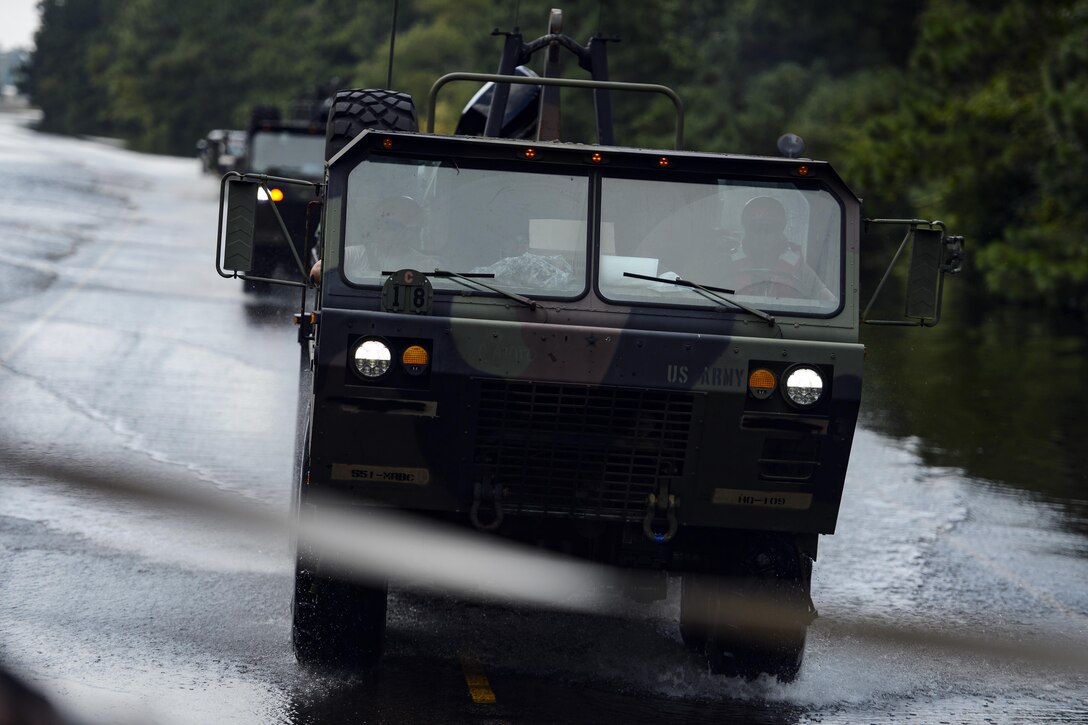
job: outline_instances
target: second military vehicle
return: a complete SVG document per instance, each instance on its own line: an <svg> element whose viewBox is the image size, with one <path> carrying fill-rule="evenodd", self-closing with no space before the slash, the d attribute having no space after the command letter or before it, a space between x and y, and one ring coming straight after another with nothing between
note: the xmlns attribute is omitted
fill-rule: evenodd
<svg viewBox="0 0 1088 725"><path fill-rule="evenodd" d="M455 74L439 80L430 97L452 80L490 81L481 137L418 134L413 100L389 89L338 92L326 125L324 184L300 181L302 190L322 200L320 287L315 307L300 317L303 373L297 501L302 514L320 518L331 493L338 505L393 507L625 568L660 573L656 595L664 597L667 571L681 577L680 634L715 672L752 678L764 672L789 682L798 674L814 606L808 592L821 536L834 533L861 398L864 350L860 342L859 257L867 224L904 224L910 257L905 314L893 324L936 325L944 274L959 271L963 244L937 221L864 219L858 198L827 162L803 158L800 138L783 136L781 158L683 151L680 100L664 87L608 82L602 37L583 45L560 33L555 16L549 34L529 43L509 32L498 75ZM293 605L293 639L299 661L371 665L381 654L386 618L386 585L350 581L300 542ZM263 263L251 240L257 195L282 182L257 173L225 178L218 270L227 277L247 277ZM613 143L609 91L662 93L677 105L676 149L647 151ZM599 144L559 143L555 85L592 87L595 95ZM543 77L513 73L534 51L565 49L576 53L591 80L558 79L550 56ZM536 120L530 133L506 111L511 85L535 85ZM309 285L307 265L300 264L295 286ZM505 127L518 129L516 139L499 137Z"/></svg>
<svg viewBox="0 0 1088 725"><path fill-rule="evenodd" d="M270 177L282 177L312 182L306 186L290 183L274 183L259 191L255 218L254 239L258 251L253 256L253 266L243 288L248 292L259 290L264 283L258 278L270 278L294 267L297 259L307 259L313 244L317 220L314 188L324 180L325 123L326 117L322 111L307 118L283 120L278 108L273 106L255 106L251 113L251 118L246 131L245 154L237 165L242 171Z"/></svg>
<svg viewBox="0 0 1088 725"><path fill-rule="evenodd" d="M246 132L241 130L212 129L203 139L199 140L196 146L202 169L205 173L221 175L229 171L244 171L243 166L246 149Z"/></svg>

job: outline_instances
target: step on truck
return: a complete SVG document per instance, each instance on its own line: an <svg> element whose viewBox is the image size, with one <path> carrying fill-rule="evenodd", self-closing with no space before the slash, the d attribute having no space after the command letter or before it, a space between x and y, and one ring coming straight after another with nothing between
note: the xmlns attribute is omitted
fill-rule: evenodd
<svg viewBox="0 0 1088 725"><path fill-rule="evenodd" d="M803 141L789 133L779 140L780 158L684 151L682 102L668 87L608 81L605 39L596 35L584 46L562 33L554 10L547 35L527 43L516 30L505 34L499 73L444 75L431 90L429 129L420 134L411 97L387 88L337 92L326 126L324 180L290 180L259 174L228 174L223 178L217 268L222 276L247 278L259 266L252 238L254 209L272 184L294 183L322 204L316 268L299 261L298 274L279 282L303 289L298 328L302 363L296 501L300 515L320 517L324 502L396 509L646 574L643 598L665 597L667 576L680 579L680 637L715 673L752 678L766 674L787 682L797 677L814 608L809 585L821 535L834 534L862 390L861 323L932 326L939 322L943 276L960 270L963 244L938 221L863 218L859 199L828 163L803 157ZM349 580L299 541L293 604L293 643L300 663L370 666L382 655L388 585ZM858 296L862 232L879 223L903 225L904 239L877 291L893 280L904 286L902 315L873 321ZM612 137L612 92L658 94L677 108L675 149L651 150L619 146ZM595 100L597 143L559 142L558 86L590 88ZM455 136L433 133L435 98L445 84L487 83L468 105ZM573 51L590 79L559 78L557 57ZM537 50L548 54L540 77L524 65Z"/></svg>

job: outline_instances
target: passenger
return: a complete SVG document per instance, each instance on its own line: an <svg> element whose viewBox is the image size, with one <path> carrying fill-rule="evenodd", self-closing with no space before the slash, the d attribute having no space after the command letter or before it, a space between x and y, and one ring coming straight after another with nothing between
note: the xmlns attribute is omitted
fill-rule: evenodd
<svg viewBox="0 0 1088 725"><path fill-rule="evenodd" d="M747 202L741 214L743 233L741 245L732 251L727 272L727 285L738 293L770 297L785 297L827 300L835 299L835 295L825 286L817 274L804 260L802 248L789 240L785 233L787 221L786 211L781 202L771 197L761 195Z"/></svg>

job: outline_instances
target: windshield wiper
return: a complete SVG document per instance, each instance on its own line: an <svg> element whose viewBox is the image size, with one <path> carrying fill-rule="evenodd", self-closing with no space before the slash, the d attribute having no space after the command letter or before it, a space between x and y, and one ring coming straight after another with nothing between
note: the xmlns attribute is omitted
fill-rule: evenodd
<svg viewBox="0 0 1088 725"><path fill-rule="evenodd" d="M700 284L680 278L673 279L643 275L631 272L624 272L623 276L690 288L708 299L723 305L728 305L753 315L765 321L772 326L776 324L773 316L763 311L749 306L726 296L734 294L735 290L713 287Z"/></svg>
<svg viewBox="0 0 1088 725"><path fill-rule="evenodd" d="M429 276L452 279L467 286L475 285L518 302L528 307L535 311L539 303L529 298L480 281L478 278L494 278L494 273L459 273L445 270L435 269L433 272L424 273Z"/></svg>

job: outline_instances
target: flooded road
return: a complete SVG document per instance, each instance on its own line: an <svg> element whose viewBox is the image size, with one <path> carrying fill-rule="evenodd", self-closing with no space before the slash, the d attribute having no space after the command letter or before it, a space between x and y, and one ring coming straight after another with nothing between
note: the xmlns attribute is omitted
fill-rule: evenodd
<svg viewBox="0 0 1088 725"><path fill-rule="evenodd" d="M169 511L138 507L78 486L52 485L36 474L0 470L0 662L86 722L235 723L415 722L1088 723L1088 672L1082 667L943 649L932 642L868 637L848 625L859 620L952 636L969 634L1011 644L1057 635L1082 653L1088 644L1088 543L1084 531L1084 469L1074 459L1084 407L1083 349L1061 337L1049 368L1044 344L1029 361L1014 352L1035 334L977 319L950 319L934 331L881 331L871 336L864 422L857 435L837 535L823 538L812 591L822 617L812 625L802 676L792 685L715 679L679 644L677 586L665 602L641 606L604 592L609 614L595 617L460 601L393 586L386 660L375 672L355 676L310 673L296 666L289 643L292 564L288 537L248 532ZM213 270L218 181L199 175L197 160L145 156L86 141L35 135L0 114L0 442L26 456L60 460L94 473L122 470L155 481L181 479L286 511L290 497L297 370L293 294L255 300ZM979 351L977 377L952 372L957 336L973 338ZM1012 381L1052 380L1062 378L1065 395L1037 391L1029 406ZM495 702L476 702L470 685L483 678Z"/></svg>

